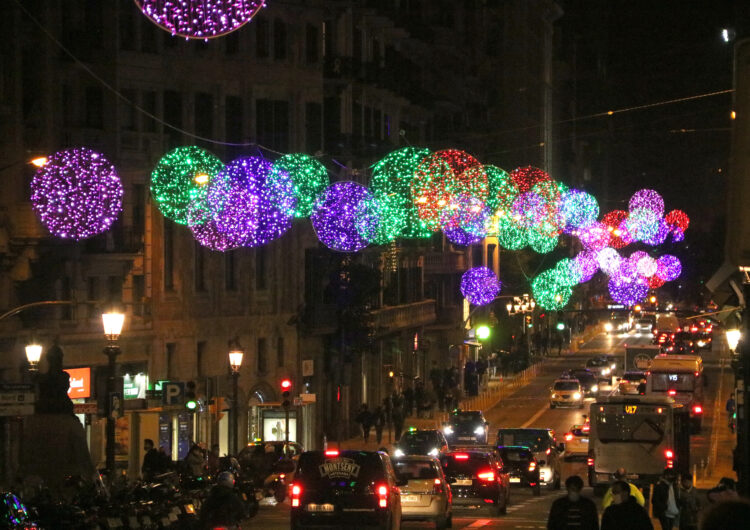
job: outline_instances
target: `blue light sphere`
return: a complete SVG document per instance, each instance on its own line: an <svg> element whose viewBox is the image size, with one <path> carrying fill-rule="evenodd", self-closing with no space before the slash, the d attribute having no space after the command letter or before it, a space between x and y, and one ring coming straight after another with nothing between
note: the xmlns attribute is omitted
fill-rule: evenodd
<svg viewBox="0 0 750 530"><path fill-rule="evenodd" d="M335 183L325 189L315 201L310 217L314 229L319 240L330 249L342 252L356 252L366 247L377 234L379 221L377 213L377 206L373 196L367 188L355 182L345 181Z"/></svg>

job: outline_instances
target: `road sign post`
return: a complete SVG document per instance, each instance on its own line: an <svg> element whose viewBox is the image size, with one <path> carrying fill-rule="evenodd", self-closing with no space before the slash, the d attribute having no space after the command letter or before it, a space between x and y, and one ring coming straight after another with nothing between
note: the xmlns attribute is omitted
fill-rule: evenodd
<svg viewBox="0 0 750 530"><path fill-rule="evenodd" d="M185 386L184 382L164 382L162 385L162 401L164 406L182 405L184 401L185 390Z"/></svg>

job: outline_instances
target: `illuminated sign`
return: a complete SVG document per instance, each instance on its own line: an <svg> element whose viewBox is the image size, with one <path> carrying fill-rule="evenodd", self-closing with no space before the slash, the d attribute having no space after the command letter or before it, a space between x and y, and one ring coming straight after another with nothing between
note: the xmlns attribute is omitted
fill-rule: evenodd
<svg viewBox="0 0 750 530"><path fill-rule="evenodd" d="M638 408L637 405L625 405L624 408L625 414L634 414L636 413Z"/></svg>
<svg viewBox="0 0 750 530"><path fill-rule="evenodd" d="M142 372L134 375L126 374L123 378L123 393L124 399L142 399L146 397L146 391L148 387L148 376Z"/></svg>
<svg viewBox="0 0 750 530"><path fill-rule="evenodd" d="M70 376L68 392L67 390L69 398L73 399L82 398L87 398L91 397L91 371L90 367L80 368L64 369Z"/></svg>

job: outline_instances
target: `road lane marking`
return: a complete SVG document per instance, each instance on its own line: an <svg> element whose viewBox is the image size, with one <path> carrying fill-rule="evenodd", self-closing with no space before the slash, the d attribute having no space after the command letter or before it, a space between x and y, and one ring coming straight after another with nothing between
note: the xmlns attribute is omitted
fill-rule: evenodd
<svg viewBox="0 0 750 530"><path fill-rule="evenodd" d="M549 409L549 406L550 405L546 404L538 411L526 422L520 427L522 428L526 428L528 427L535 421L540 417Z"/></svg>
<svg viewBox="0 0 750 530"><path fill-rule="evenodd" d="M477 528L489 525L492 521L489 519L478 519L473 523L467 526L466 528Z"/></svg>

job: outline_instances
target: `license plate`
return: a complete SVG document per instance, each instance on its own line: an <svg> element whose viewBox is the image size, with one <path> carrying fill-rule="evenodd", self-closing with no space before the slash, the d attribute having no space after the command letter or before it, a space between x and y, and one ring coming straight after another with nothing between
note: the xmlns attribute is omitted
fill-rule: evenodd
<svg viewBox="0 0 750 530"><path fill-rule="evenodd" d="M469 441L473 439L473 437L469 436L465 436L461 437L458 437L458 440L469 440Z"/></svg>
<svg viewBox="0 0 750 530"><path fill-rule="evenodd" d="M314 504L312 503L307 505L307 511L312 512L333 512L335 507L331 504Z"/></svg>
<svg viewBox="0 0 750 530"><path fill-rule="evenodd" d="M419 496L415 495L406 495L401 497L402 504L403 503L415 503L419 502Z"/></svg>
<svg viewBox="0 0 750 530"><path fill-rule="evenodd" d="M589 443L589 438L582 438L581 441L583 443Z"/></svg>
<svg viewBox="0 0 750 530"><path fill-rule="evenodd" d="M511 477L510 479L510 483L520 483L521 481L521 479L517 477Z"/></svg>
<svg viewBox="0 0 750 530"><path fill-rule="evenodd" d="M460 480L456 480L456 482L454 484L458 486L471 486L472 484L472 480L470 479L458 479Z"/></svg>

